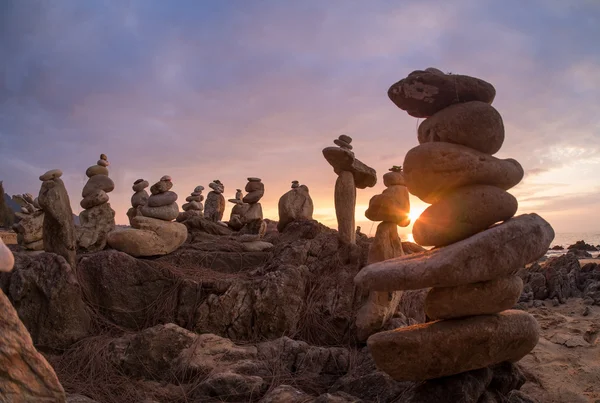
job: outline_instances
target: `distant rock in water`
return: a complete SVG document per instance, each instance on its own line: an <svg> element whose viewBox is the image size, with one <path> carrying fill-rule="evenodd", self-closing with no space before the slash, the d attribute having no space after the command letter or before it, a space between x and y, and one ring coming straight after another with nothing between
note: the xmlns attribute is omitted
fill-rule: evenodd
<svg viewBox="0 0 600 403"><path fill-rule="evenodd" d="M565 249L564 246L560 245L556 245L552 247L551 246L550 250L561 250Z"/></svg>
<svg viewBox="0 0 600 403"><path fill-rule="evenodd" d="M572 249L576 249L586 251L598 251L599 249L592 245L588 244L583 240L579 241L578 241L574 244L567 247L567 249L571 250Z"/></svg>

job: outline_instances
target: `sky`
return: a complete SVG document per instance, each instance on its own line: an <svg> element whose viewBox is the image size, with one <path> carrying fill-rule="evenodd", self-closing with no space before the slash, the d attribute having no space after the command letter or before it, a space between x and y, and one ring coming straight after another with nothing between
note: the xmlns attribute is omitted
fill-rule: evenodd
<svg viewBox="0 0 600 403"><path fill-rule="evenodd" d="M374 235L376 226L363 216L370 198L384 189L381 177L392 165L402 165L405 153L417 145L418 121L396 107L387 97L388 87L414 70L435 67L444 71L475 76L494 84L497 94L493 104L503 117L507 135L497 158L516 158L526 170L524 181L510 191L519 201L519 213L538 212L559 232L600 232L600 1L594 0L410 0L400 1L308 0L299 2L279 0L1 0L0 5L0 177L8 194L40 191L39 175L50 169L61 168L75 214L80 212L81 191L86 181L85 170L96 162L100 153L108 154L110 175L117 187L109 196L118 224L126 224L133 182L140 177L152 183L170 174L181 203L195 186L219 179L224 183L226 199L245 186L247 177L261 177L267 190L261 201L266 218L277 219L277 202L295 179L308 186L315 204L314 218L335 228L333 193L336 176L320 152L342 133L352 136L356 157L378 171L378 185L358 192L356 218L364 233ZM428 205L411 196L414 217Z"/></svg>

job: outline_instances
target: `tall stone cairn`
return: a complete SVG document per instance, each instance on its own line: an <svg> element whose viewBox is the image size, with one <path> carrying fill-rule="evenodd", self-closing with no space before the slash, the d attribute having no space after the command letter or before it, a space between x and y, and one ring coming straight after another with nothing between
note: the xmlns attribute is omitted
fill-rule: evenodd
<svg viewBox="0 0 600 403"><path fill-rule="evenodd" d="M373 221L381 221L377 228L375 238L369 249L368 264L384 261L404 255L401 240L398 234L397 226L405 227L409 225L410 221L409 217L410 207L409 193L406 187L401 167L394 166L383 177L386 188L380 195L373 196L365 213L366 217ZM371 291L367 300L358 312L356 318L357 336L360 341L365 341L370 336L383 328L396 311L402 295L402 291Z"/></svg>
<svg viewBox="0 0 600 403"><path fill-rule="evenodd" d="M356 244L356 238L355 213L356 201L356 188L363 189L367 187L373 187L377 181L376 171L372 168L366 165L357 159L352 151L353 147L351 144L352 138L346 135L340 135L339 138L334 140L335 147L327 147L322 150L324 156L338 176L335 186L334 200L338 225L339 239L342 244Z"/></svg>
<svg viewBox="0 0 600 403"><path fill-rule="evenodd" d="M513 217L517 209L516 199L505 191L520 183L524 169L513 159L498 159L492 156L504 143L504 129L501 117L491 104L495 96L495 89L491 84L473 77L449 74L431 68L424 71L415 71L389 88L388 95L397 106L415 117L426 118L419 127L419 145L408 152L403 165L406 185L410 193L431 204L414 224L413 236L420 245L436 246L432 250L367 265L355 276L355 283L372 291L412 290L432 287L425 300L425 312L432 322L374 334L368 338L369 349L378 367L397 380L419 381L448 376L493 365L504 361L517 362L536 346L539 336L539 325L531 315L523 311L511 310L521 294L522 280L515 274L519 269L543 256L554 238L554 231L548 222L534 213Z"/></svg>
<svg viewBox="0 0 600 403"><path fill-rule="evenodd" d="M142 216L141 209L147 203L149 196L148 192L145 189L149 187L149 182L141 178L133 182L132 188L134 192L131 198L131 203L132 207L127 211L127 215L131 224L133 219L137 216Z"/></svg>
<svg viewBox="0 0 600 403"><path fill-rule="evenodd" d="M208 193L206 201L204 208L204 214L205 218L213 222L217 222L222 220L225 207L225 199L223 195L224 190L224 186L220 180L215 180L208 185L212 190Z"/></svg>
<svg viewBox="0 0 600 403"><path fill-rule="evenodd" d="M86 175L89 179L82 192L83 200L79 203L84 210L80 214L80 226L76 228L78 249L85 252L90 252L102 250L106 247L107 241L107 234L115 228L115 212L110 206L108 193L114 190L114 183L109 177L108 165L110 165L105 154L101 154L97 164L90 167L86 170Z"/></svg>

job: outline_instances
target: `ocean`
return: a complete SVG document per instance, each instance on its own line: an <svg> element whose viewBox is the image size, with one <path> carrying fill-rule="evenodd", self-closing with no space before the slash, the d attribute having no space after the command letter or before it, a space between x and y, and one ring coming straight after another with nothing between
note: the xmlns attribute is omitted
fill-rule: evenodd
<svg viewBox="0 0 600 403"><path fill-rule="evenodd" d="M586 233L556 233L555 237L550 247L557 245L562 246L566 248L571 245L578 241L582 240L591 245L596 246L600 245L600 232L590 232ZM564 249L562 250L549 250L546 256L550 257L551 256L562 255L568 251ZM589 252L594 258L599 256L600 252Z"/></svg>

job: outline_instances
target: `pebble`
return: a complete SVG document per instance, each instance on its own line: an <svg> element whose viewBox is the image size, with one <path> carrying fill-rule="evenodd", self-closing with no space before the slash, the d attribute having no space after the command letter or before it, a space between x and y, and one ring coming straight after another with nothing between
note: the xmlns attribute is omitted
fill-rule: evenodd
<svg viewBox="0 0 600 403"><path fill-rule="evenodd" d="M107 156L105 154L101 154L100 157L101 160L103 160L107 161Z"/></svg>
<svg viewBox="0 0 600 403"><path fill-rule="evenodd" d="M44 181L50 180L57 179L61 177L63 173L60 169L54 169L48 171L39 177L39 180Z"/></svg>

